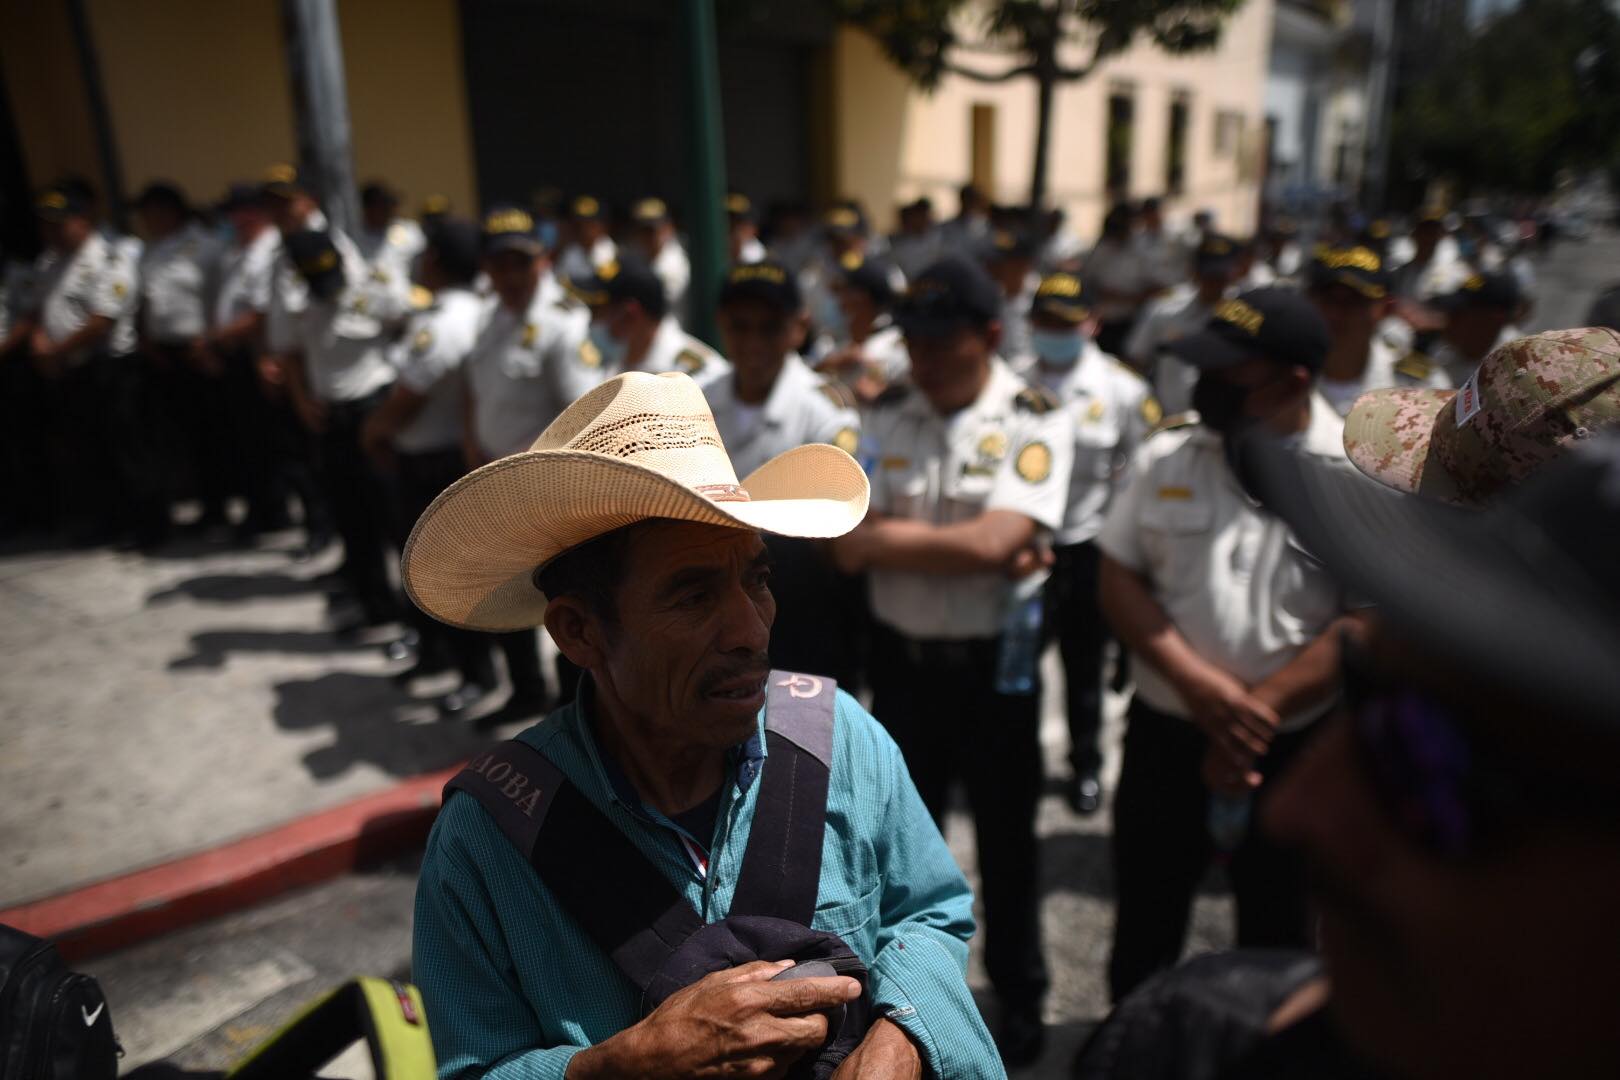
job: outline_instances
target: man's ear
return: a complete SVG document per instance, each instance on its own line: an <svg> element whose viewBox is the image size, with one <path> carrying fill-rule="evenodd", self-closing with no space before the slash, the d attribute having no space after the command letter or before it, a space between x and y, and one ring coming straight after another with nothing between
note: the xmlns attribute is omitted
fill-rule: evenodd
<svg viewBox="0 0 1620 1080"><path fill-rule="evenodd" d="M587 670L604 668L606 659L606 643L600 622L577 598L562 596L548 602L544 617L544 626L563 655L576 666Z"/></svg>

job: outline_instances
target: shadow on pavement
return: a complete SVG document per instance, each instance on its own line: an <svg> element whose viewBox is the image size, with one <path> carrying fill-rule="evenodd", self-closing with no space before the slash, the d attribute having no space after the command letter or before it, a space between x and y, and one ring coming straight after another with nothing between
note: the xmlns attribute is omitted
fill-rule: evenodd
<svg viewBox="0 0 1620 1080"><path fill-rule="evenodd" d="M1041 891L1042 896L1057 892L1075 893L1110 900L1114 897L1109 837L1104 833L1060 832L1045 836L1040 842Z"/></svg>
<svg viewBox="0 0 1620 1080"><path fill-rule="evenodd" d="M330 728L333 741L306 754L303 763L315 779L333 778L358 764L370 764L398 777L413 776L452 764L490 742L492 737L464 722L443 720L433 704L415 699L396 686L389 676L336 671L313 678L280 682L273 687L276 697L272 715L277 726L290 732Z"/></svg>
<svg viewBox="0 0 1620 1080"><path fill-rule="evenodd" d="M375 652L379 646L373 643L340 640L327 631L285 630L204 630L192 635L190 643L191 652L168 661L167 668L172 671L221 667L232 653L265 654L327 655L349 652Z"/></svg>
<svg viewBox="0 0 1620 1080"><path fill-rule="evenodd" d="M324 584L316 577L300 577L277 570L237 574L207 574L184 580L149 594L145 601L149 604L160 603L183 597L206 602L228 603L299 596L320 590Z"/></svg>

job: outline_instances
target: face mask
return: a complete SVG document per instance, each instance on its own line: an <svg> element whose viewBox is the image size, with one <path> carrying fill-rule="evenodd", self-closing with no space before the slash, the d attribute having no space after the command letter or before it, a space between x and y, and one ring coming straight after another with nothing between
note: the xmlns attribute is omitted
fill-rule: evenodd
<svg viewBox="0 0 1620 1080"><path fill-rule="evenodd" d="M605 321L594 321L589 324L588 338L599 353L604 367L611 370L622 368L628 351L628 343L614 338L609 331Z"/></svg>
<svg viewBox="0 0 1620 1080"><path fill-rule="evenodd" d="M1206 374L1200 376L1194 388L1191 403L1205 426L1228 438L1241 432L1249 423L1244 414L1244 407L1251 388L1232 385L1212 374Z"/></svg>
<svg viewBox="0 0 1620 1080"><path fill-rule="evenodd" d="M1040 329L1031 329L1030 334L1030 343L1037 357L1044 363L1052 367L1067 368L1076 365L1083 351L1083 337L1078 331L1064 331Z"/></svg>

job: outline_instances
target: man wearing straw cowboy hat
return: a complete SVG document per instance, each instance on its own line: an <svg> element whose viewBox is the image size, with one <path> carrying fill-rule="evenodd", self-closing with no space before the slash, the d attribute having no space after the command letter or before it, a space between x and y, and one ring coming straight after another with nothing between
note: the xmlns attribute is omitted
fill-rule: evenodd
<svg viewBox="0 0 1620 1080"><path fill-rule="evenodd" d="M417 523L402 560L410 597L438 619L475 630L504 631L543 623L563 653L586 671L575 701L478 759L452 783L423 864L415 914L415 976L433 1013L441 1076L556 1077L750 1075L1002 1077L1003 1071L964 980L972 898L891 741L860 705L819 677L770 672L766 651L775 610L763 533L825 539L850 531L867 513L868 481L846 452L821 444L794 447L738 481L700 387L685 374L633 372L609 380L572 404L527 451L488 464L445 490Z"/></svg>

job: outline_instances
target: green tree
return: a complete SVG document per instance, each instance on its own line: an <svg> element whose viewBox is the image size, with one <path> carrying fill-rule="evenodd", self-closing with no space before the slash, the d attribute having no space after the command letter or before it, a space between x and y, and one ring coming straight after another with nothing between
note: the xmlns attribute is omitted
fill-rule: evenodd
<svg viewBox="0 0 1620 1080"><path fill-rule="evenodd" d="M1546 194L1566 170L1614 169L1620 165L1620 19L1604 0L1526 0L1519 8L1491 19L1404 95L1394 118L1394 159L1405 179L1415 185L1437 178L1448 182L1461 194L1492 192Z"/></svg>
<svg viewBox="0 0 1620 1080"><path fill-rule="evenodd" d="M1226 20L1244 0L824 0L839 18L872 34L889 58L921 88L931 91L947 73L986 83L1002 83L1025 78L1035 81L1038 97L1037 130L1029 200L1033 208L1045 203L1053 96L1058 84L1086 79L1102 61L1125 50L1144 36L1171 54L1206 50L1216 45ZM1088 54L1079 65L1065 63L1060 55L1066 44Z"/></svg>

